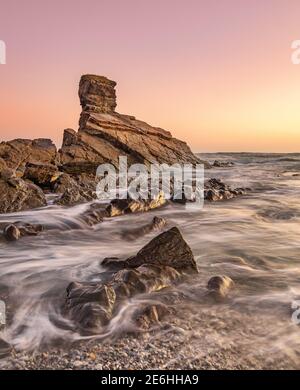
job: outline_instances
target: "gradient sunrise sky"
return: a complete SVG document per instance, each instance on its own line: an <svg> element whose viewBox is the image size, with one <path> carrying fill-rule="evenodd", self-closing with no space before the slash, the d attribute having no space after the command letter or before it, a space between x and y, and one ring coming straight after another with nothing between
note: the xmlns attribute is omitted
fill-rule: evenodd
<svg viewBox="0 0 300 390"><path fill-rule="evenodd" d="M118 112L130 114L171 131L176 136L187 141L194 151L276 151L289 152L300 151L300 67L291 63L291 42L300 38L300 0L156 0L84 0L19 1L13 0L0 0L0 40L5 41L7 48L7 65L0 65L0 139L50 137L60 146L63 129L69 127L77 129L80 109L77 92L80 75L86 73L104 75L117 82Z"/></svg>

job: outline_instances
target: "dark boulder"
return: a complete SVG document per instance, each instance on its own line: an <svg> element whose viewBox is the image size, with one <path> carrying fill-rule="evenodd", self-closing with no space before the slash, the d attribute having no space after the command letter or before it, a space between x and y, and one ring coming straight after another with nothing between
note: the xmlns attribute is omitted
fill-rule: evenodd
<svg viewBox="0 0 300 390"><path fill-rule="evenodd" d="M23 178L31 181L35 184L44 189L50 189L53 184L58 178L62 174L58 170L57 166L50 164L43 163L39 163L27 162L24 173Z"/></svg>
<svg viewBox="0 0 300 390"><path fill-rule="evenodd" d="M124 261L112 258L106 260L103 264L108 270L102 282L71 283L68 287L65 309L65 314L72 319L81 331L96 332L110 321L120 311L124 301L141 294L152 294L170 287L175 283L179 282L188 274L197 273L197 267L191 250L185 242L177 228L172 228L152 240L135 256ZM165 312L160 304L150 305L144 303L134 310L133 317L142 327L150 324L153 320L158 321L160 316Z"/></svg>

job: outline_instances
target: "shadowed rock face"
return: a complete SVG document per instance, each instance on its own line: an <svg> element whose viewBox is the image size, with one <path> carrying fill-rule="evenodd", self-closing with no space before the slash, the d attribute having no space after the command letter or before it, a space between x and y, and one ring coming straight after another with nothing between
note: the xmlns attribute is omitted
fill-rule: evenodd
<svg viewBox="0 0 300 390"><path fill-rule="evenodd" d="M197 272L197 267L191 249L184 240L178 228L174 227L171 229L162 233L151 241L138 252L136 256L131 257L126 260L124 264L124 268L136 268L144 264L150 264L159 266L162 265L172 267L179 271L189 272L192 273Z"/></svg>
<svg viewBox="0 0 300 390"><path fill-rule="evenodd" d="M115 111L116 103L115 82L101 76L83 75L79 87L79 97L83 109L80 118L80 127L78 133L73 132L69 129L65 131L63 146L60 151L60 157L64 171L70 173L91 172L95 173L98 164L110 162L117 167L119 155L128 156L128 163L143 163L147 165L154 162L173 164L174 163L189 163L193 164L200 163L199 159L193 154L186 143L172 137L171 133L160 128L151 126L144 122L137 120L134 116L122 115Z"/></svg>
<svg viewBox="0 0 300 390"><path fill-rule="evenodd" d="M102 263L110 271L105 282L87 282L83 283L73 282L67 287L67 297L65 307L65 314L72 319L79 328L84 331L93 332L106 325L118 311L121 303L130 298L143 293L153 293L169 287L180 280L185 274L197 274L197 267L191 250L176 227L175 227L154 238L133 257L123 261L115 259L108 259ZM163 305L143 305L134 312L134 319L142 326L158 320L165 311Z"/></svg>

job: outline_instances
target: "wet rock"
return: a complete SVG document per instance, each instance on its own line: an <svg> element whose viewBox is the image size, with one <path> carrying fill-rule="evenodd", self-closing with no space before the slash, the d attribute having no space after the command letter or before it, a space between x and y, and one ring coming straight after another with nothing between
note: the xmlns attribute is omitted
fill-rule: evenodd
<svg viewBox="0 0 300 390"><path fill-rule="evenodd" d="M136 256L132 256L126 260L112 260L111 258L105 259L102 263L103 266L117 268L136 268L144 264L158 265L163 266L169 266L186 273L196 273L198 272L196 263L192 252L190 248L183 238L178 228L174 227L162 233L153 239L138 252Z"/></svg>
<svg viewBox="0 0 300 390"><path fill-rule="evenodd" d="M71 283L67 289L66 312L76 323L80 328L86 331L94 331L108 324L109 322L118 311L125 300L139 294L156 292L171 286L175 282L180 280L181 274L172 267L161 267L149 265L144 265L135 269L125 270L120 270L112 275L111 279L105 283ZM140 313L140 306L134 313Z"/></svg>
<svg viewBox="0 0 300 390"><path fill-rule="evenodd" d="M103 282L72 283L67 287L66 313L81 329L92 332L106 325L120 309L124 301L139 294L151 294L165 289L180 281L186 274L197 273L197 267L191 250L183 239L177 228L172 228L152 240L134 256L124 261L114 258L106 259L104 264L109 270ZM143 305L136 308L133 317L144 325L159 320L158 305Z"/></svg>
<svg viewBox="0 0 300 390"><path fill-rule="evenodd" d="M211 296L217 299L222 299L226 297L231 289L234 287L234 283L232 279L230 277L226 276L213 276L208 282L207 287Z"/></svg>
<svg viewBox="0 0 300 390"><path fill-rule="evenodd" d="M186 272L197 273L197 268L192 251L183 238L178 228L174 226L173 228L161 234L153 239L137 253L137 255L126 260L126 266L129 268L134 268L140 265L145 264L164 265L173 267L177 270Z"/></svg>
<svg viewBox="0 0 300 390"><path fill-rule="evenodd" d="M79 219L88 225L91 226L95 225L99 223L103 222L104 218L109 216L105 209L103 205L95 203L97 204L95 204L90 205L90 206L84 213L79 216Z"/></svg>
<svg viewBox="0 0 300 390"><path fill-rule="evenodd" d="M16 241L21 237L21 233L17 226L13 225L15 224L10 224L4 228L3 233L4 237L9 241Z"/></svg>
<svg viewBox="0 0 300 390"><path fill-rule="evenodd" d="M45 196L42 190L38 187L32 183L25 181L19 178L13 178L13 177L6 180L0 177L0 213L4 213L21 211L44 206L47 204Z"/></svg>
<svg viewBox="0 0 300 390"><path fill-rule="evenodd" d="M112 316L113 309L116 299L116 295L114 290L111 286L92 283L76 283L72 282L67 288L66 308L68 312L68 315L75 319L78 325L82 328L88 330L96 329L108 323Z"/></svg>
<svg viewBox="0 0 300 390"><path fill-rule="evenodd" d="M135 312L133 316L133 320L137 325L139 329L142 329L147 330L153 325L159 324L160 322L163 318L164 317L172 312L172 310L165 305L161 304L157 304L153 305L145 303L140 306Z"/></svg>
<svg viewBox="0 0 300 390"><path fill-rule="evenodd" d="M106 209L107 213L110 217L113 217L125 214L140 212L144 212L163 206L166 202L166 200L163 192L161 190L157 196L152 199L148 199L144 200L145 199L136 200L128 198L129 199L116 199L111 201L109 205Z"/></svg>
<svg viewBox="0 0 300 390"><path fill-rule="evenodd" d="M223 161L215 160L213 164L211 165L214 167L229 167L234 166L234 163L230 161Z"/></svg>
<svg viewBox="0 0 300 390"><path fill-rule="evenodd" d="M239 188L233 189L218 179L213 178L208 180L207 180L204 185L204 196L205 200L212 201L228 200L238 196L246 194L250 189L243 188Z"/></svg>
<svg viewBox="0 0 300 390"><path fill-rule="evenodd" d="M138 228L133 229L129 229L123 232L122 233L122 237L125 239L129 240L133 240L137 238L147 234L151 232L161 230L165 227L167 223L165 219L160 217L155 216L150 223Z"/></svg>
<svg viewBox="0 0 300 390"><path fill-rule="evenodd" d="M51 164L40 163L36 163L28 162L26 165L24 173L23 178L31 181L35 184L44 189L46 188L50 189L53 184L58 178L61 174L56 166Z"/></svg>
<svg viewBox="0 0 300 390"><path fill-rule="evenodd" d="M43 231L43 226L38 224L34 224L19 222L15 222L4 227L3 232L4 237L9 241L15 241L25 236L35 236L39 234L39 233Z"/></svg>

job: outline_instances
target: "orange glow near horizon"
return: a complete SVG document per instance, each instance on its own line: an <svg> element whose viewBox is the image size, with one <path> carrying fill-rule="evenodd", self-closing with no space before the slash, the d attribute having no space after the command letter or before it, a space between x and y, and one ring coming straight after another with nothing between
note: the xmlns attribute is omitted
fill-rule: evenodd
<svg viewBox="0 0 300 390"><path fill-rule="evenodd" d="M80 75L86 73L100 74L117 81L117 111L133 115L151 124L171 131L173 135L186 141L195 152L233 151L300 152L300 65L291 64L291 42L300 38L300 2L296 0L254 0L246 4L238 0L211 1L197 0L168 0L149 3L143 0L117 1L113 4L107 0L87 0L83 5L69 0L55 1L47 4L32 0L21 4L15 0L1 6L0 23L0 38L7 43L7 65L0 65L0 139L50 137L60 147L63 129L69 127L77 129L80 111L79 99L77 94Z"/></svg>

